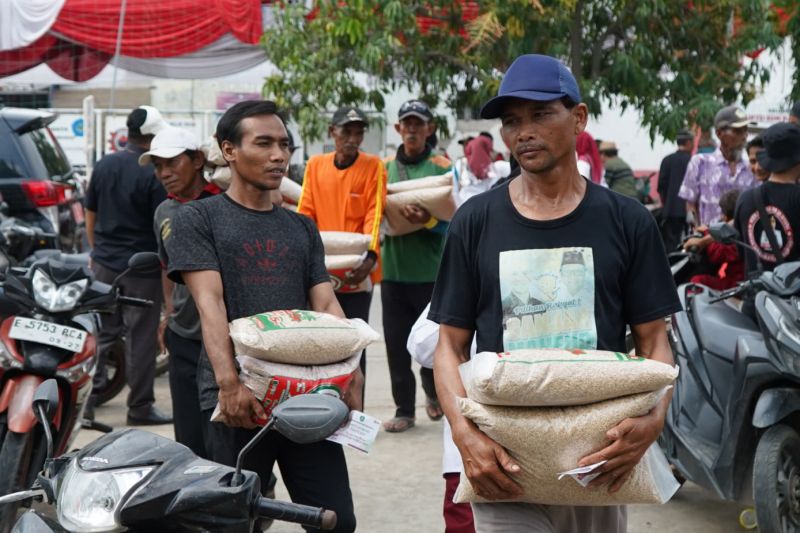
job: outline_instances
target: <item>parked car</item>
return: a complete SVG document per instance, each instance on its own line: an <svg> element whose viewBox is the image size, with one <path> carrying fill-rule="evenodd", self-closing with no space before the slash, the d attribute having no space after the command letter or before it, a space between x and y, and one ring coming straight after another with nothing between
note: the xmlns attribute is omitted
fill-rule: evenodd
<svg viewBox="0 0 800 533"><path fill-rule="evenodd" d="M83 191L75 171L71 166L58 141L48 126L58 117L54 113L22 108L0 107L0 191L8 208L8 214L37 227L43 231L58 236L41 242L41 248L57 248L67 252L81 252L83 247L84 217L82 202Z"/></svg>

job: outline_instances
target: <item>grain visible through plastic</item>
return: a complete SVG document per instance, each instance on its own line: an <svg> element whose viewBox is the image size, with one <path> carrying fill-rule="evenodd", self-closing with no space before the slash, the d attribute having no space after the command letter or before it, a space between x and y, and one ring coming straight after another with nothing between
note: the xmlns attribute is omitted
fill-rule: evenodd
<svg viewBox="0 0 800 533"><path fill-rule="evenodd" d="M229 324L231 338L237 355L244 355L272 362L299 365L322 365L340 362L363 350L366 346L379 339L379 335L362 320L356 319L342 319L326 313L303 310L286 310L269 312L235 320Z"/></svg>
<svg viewBox="0 0 800 533"><path fill-rule="evenodd" d="M532 408L525 407L488 406L462 397L458 401L463 415L474 422L481 431L506 449L521 469L521 473L510 475L523 487L524 495L512 501L520 501L552 505L595 506L640 503L664 503L672 494L659 489L659 473L655 471L650 461L642 461L634 469L629 479L617 493L609 494L607 488L594 489L584 488L571 478L558 479L558 473L573 469L584 456L601 449L611 443L606 437L606 432L626 418L646 415L663 396L663 390L619 398L585 406ZM466 476L463 475L453 500L458 503L484 501L475 494Z"/></svg>
<svg viewBox="0 0 800 533"><path fill-rule="evenodd" d="M563 406L587 404L627 395L657 390L673 383L678 374L677 367L657 361L628 355L623 353L594 350L530 349L497 354L488 352L479 353L459 368L468 398L486 405L527 406Z"/></svg>

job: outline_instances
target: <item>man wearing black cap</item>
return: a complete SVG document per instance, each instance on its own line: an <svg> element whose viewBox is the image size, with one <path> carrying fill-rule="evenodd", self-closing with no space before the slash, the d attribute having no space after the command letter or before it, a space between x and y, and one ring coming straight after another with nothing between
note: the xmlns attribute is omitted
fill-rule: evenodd
<svg viewBox="0 0 800 533"><path fill-rule="evenodd" d="M392 392L396 407L395 417L384 423L384 430L391 432L401 432L413 427L415 420L415 406L416 384L406 343L413 325L430 300L443 248L447 223L438 220L420 206L411 203L403 209L404 216L413 223L426 225L423 229L401 236L386 236L382 254L383 276L381 292L383 312L383 325L392 386ZM400 107L396 129L403 141L394 157L387 160L388 183L415 179L447 173L451 168L450 160L435 154L425 140L436 131L432 113L428 105L420 100L409 100ZM443 414L437 399L432 370L423 368L419 371L426 398L426 414L433 420L440 420Z"/></svg>
<svg viewBox="0 0 800 533"><path fill-rule="evenodd" d="M124 150L105 155L95 166L86 195L86 224L94 271L99 282L111 283L125 269L131 256L138 252L156 252L158 248L153 228L155 210L167 197L166 191L156 178L152 163L141 167L138 162L140 156L149 149L155 135L168 126L156 109L149 106L141 106L130 113L127 120L128 142ZM100 357L95 378L95 387L102 386L105 375L105 363L108 351L122 334L126 332L126 377L130 390L127 401L129 425L154 425L171 423L172 419L159 411L154 405L154 384L156 359L158 348L158 330L162 299L162 283L160 273L153 276L127 276L120 281L120 286L127 296L152 300L155 304L150 308L123 307L114 314L104 315L98 341ZM91 401L89 416L93 415Z"/></svg>
<svg viewBox="0 0 800 533"><path fill-rule="evenodd" d="M735 213L736 227L743 241L749 244L755 251L745 250L745 260L748 273L759 270L759 259L763 270L771 270L780 263L800 259L800 247L797 243L800 226L800 188L797 183L800 178L800 126L788 123L777 123L762 133L764 149L757 154L759 165L770 173L770 178L758 187L746 191L740 196Z"/></svg>
<svg viewBox="0 0 800 533"><path fill-rule="evenodd" d="M380 250L380 238L379 234L386 191L386 172L380 157L359 151L369 122L366 116L359 108L348 106L339 109L334 113L329 129L329 135L335 142L335 152L310 157L307 164L297 212L312 218L320 231L338 231L364 234L371 237L369 249L360 266L349 273L343 283L334 283L337 298L346 316L368 321L372 292L372 284L380 281L380 272L376 267ZM364 352L361 359L361 369L366 374L366 360Z"/></svg>
<svg viewBox="0 0 800 533"><path fill-rule="evenodd" d="M684 129L679 131L677 137L677 151L665 157L661 162L658 180L658 193L662 202L661 219L662 236L665 247L668 252L674 251L681 242L681 237L686 225L686 204L678 196L691 156L694 137L689 131Z"/></svg>
<svg viewBox="0 0 800 533"><path fill-rule="evenodd" d="M664 317L681 309L655 220L638 201L612 192L583 178L577 170L576 137L585 129L588 113L573 75L560 61L546 55L525 55L516 59L504 76L498 95L482 107L482 119L501 118L501 136L522 169L518 177L470 200L457 211L450 226L429 316L441 326L434 364L437 390L464 463L464 472L476 494L486 503L472 503L477 532L612 533L626 531L625 507L584 507L552 506L523 503L521 488L510 476L525 474L523 468L500 446L460 413L456 399L467 396L457 368L469 358L471 339L476 337L478 351L502 352L514 348L598 349L625 352L625 330L630 325L638 355L673 364ZM669 394L645 416L625 420L607 432L610 445L584 457L575 466L587 466L606 459L592 485L613 492L620 488L662 429L669 401ZM503 298L510 292L514 265L527 262L529 271L549 280L546 306L512 342L504 328Z"/></svg>
<svg viewBox="0 0 800 533"><path fill-rule="evenodd" d="M719 220L721 212L718 202L724 193L732 189L745 190L755 185L755 179L742 153L747 137L747 128L750 123L744 110L734 105L721 108L715 116L714 122L715 132L720 141L720 147L711 153L698 153L690 159L678 196L687 202L687 209L692 213L695 225L708 225Z"/></svg>

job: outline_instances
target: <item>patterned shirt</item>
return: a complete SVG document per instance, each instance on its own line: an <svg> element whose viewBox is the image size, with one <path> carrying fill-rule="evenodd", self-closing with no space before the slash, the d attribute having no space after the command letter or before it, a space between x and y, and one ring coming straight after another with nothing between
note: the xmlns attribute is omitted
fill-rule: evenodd
<svg viewBox="0 0 800 533"><path fill-rule="evenodd" d="M753 187L756 181L746 161L742 158L737 163L735 173L732 177L729 163L723 156L721 150L717 149L713 153L697 154L692 157L688 165L682 186L679 192L679 197L691 203L699 203L699 224L706 225L718 221L721 214L719 200L724 193L734 189L744 190Z"/></svg>

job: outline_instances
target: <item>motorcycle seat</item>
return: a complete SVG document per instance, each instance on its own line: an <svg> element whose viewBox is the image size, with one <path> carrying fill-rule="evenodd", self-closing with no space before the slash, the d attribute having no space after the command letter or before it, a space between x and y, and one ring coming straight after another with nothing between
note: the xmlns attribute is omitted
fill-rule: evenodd
<svg viewBox="0 0 800 533"><path fill-rule="evenodd" d="M732 360L736 351L737 341L740 336L745 334L760 333L759 327L753 320L722 301L714 303L709 302L715 296L707 290L695 295L692 299L692 313L699 340L705 349L721 357Z"/></svg>

